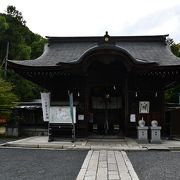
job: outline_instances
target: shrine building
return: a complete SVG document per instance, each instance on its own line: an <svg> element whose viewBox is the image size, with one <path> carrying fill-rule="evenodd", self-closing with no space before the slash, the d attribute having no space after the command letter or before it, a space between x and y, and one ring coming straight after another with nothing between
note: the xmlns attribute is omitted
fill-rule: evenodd
<svg viewBox="0 0 180 180"><path fill-rule="evenodd" d="M165 103L164 94L165 90L174 86L179 83L180 77L180 59L173 55L167 40L167 35L145 36L109 36L107 32L104 36L92 37L47 37L48 42L45 46L44 53L36 59L32 60L21 60L23 61L8 60L8 68L10 68L27 79L36 83L48 90L51 94L51 105L62 106L69 106L69 100L68 91L73 93L74 106L76 107L76 135L85 137L97 135L126 136L136 137L138 121L143 118L147 126L150 126L152 120L157 120L162 129L162 135L166 136L167 124L165 114Z"/></svg>

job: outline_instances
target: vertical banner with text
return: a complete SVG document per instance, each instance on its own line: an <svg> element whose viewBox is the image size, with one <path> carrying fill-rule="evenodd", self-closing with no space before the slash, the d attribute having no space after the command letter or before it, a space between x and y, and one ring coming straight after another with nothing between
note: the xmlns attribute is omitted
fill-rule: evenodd
<svg viewBox="0 0 180 180"><path fill-rule="evenodd" d="M69 95L70 107L70 111L72 122L73 125L74 123L74 116L73 112L74 114L73 109L73 93L70 93Z"/></svg>
<svg viewBox="0 0 180 180"><path fill-rule="evenodd" d="M50 93L49 92L47 93L41 93L42 108L43 114L43 119L46 123L47 122L50 120Z"/></svg>

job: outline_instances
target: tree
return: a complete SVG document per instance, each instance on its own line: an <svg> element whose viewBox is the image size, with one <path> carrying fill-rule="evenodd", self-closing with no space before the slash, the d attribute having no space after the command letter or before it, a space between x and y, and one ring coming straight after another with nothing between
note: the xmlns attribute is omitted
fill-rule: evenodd
<svg viewBox="0 0 180 180"><path fill-rule="evenodd" d="M10 82L15 85L12 90L12 92L16 94L19 98L20 101L32 101L30 100L34 99L40 98L40 93L42 90L43 89L39 86L25 79L19 75L15 73L11 70L11 71L9 70L7 74L7 78L8 82Z"/></svg>
<svg viewBox="0 0 180 180"><path fill-rule="evenodd" d="M41 36L37 34L35 34L31 31L29 29L26 25L21 12L20 12L13 6L8 6L6 12L8 13L4 14L0 14L1 19L0 23L7 23L9 27L3 28L2 35L0 41L0 64L1 66L1 62L4 58L6 53L7 42L9 42L9 56L8 54L9 59L19 60L23 60L34 59L38 57L42 54L44 47L45 42L46 44L46 39ZM19 98L19 100L24 101L30 101L33 99L39 98L40 96L41 87L31 82L16 74L12 71L8 70L7 76L6 80L14 85L12 89L12 92L16 94Z"/></svg>
<svg viewBox="0 0 180 180"><path fill-rule="evenodd" d="M47 42L46 39L45 39L39 35L37 34L35 34L35 40L32 42L31 47L31 58L34 59L38 57L42 54L42 51L44 48L45 43Z"/></svg>
<svg viewBox="0 0 180 180"><path fill-rule="evenodd" d="M6 22L6 18L1 15L0 16L0 40L2 37L1 36L9 27L8 23Z"/></svg>
<svg viewBox="0 0 180 180"><path fill-rule="evenodd" d="M14 6L8 6L7 9L7 14L11 16L12 17L13 17L18 20L18 21L24 25L26 24L26 22L23 18L22 13L15 9L17 8Z"/></svg>
<svg viewBox="0 0 180 180"><path fill-rule="evenodd" d="M180 89L180 85L178 85L165 91L165 96L166 102L177 103L179 102L179 97Z"/></svg>
<svg viewBox="0 0 180 180"><path fill-rule="evenodd" d="M167 102L169 102L178 103L179 99L180 87L180 85L178 85L165 91L165 98ZM176 44L171 38L170 40L167 41L170 43L171 50L174 55L178 57L180 57L180 43Z"/></svg>
<svg viewBox="0 0 180 180"><path fill-rule="evenodd" d="M14 86L10 83L4 80L0 77L0 116L2 116L8 118L11 112L11 110L16 104L14 103L18 101L18 97L13 93L12 94L12 90Z"/></svg>
<svg viewBox="0 0 180 180"><path fill-rule="evenodd" d="M180 43L176 44L177 43L173 43L171 46L171 50L175 56L176 55L178 57L180 57Z"/></svg>
<svg viewBox="0 0 180 180"><path fill-rule="evenodd" d="M2 42L4 37L4 35L6 31L9 27L9 25L6 21L6 18L4 16L0 15L0 66L2 62L2 61L4 58L6 52L5 49L6 49L5 46L6 46L5 43Z"/></svg>
<svg viewBox="0 0 180 180"><path fill-rule="evenodd" d="M6 10L7 14L0 14L0 16L3 18L3 22L8 24L8 28L3 33L0 40L0 49L4 49L0 51L0 60L2 61L4 54L5 56L5 51L7 43L8 41L9 43L9 59L22 60L34 59L38 57L42 54L44 46L45 42L46 44L46 39L37 34L35 34L31 31L29 29L26 25L21 12L20 12L13 6L8 6Z"/></svg>

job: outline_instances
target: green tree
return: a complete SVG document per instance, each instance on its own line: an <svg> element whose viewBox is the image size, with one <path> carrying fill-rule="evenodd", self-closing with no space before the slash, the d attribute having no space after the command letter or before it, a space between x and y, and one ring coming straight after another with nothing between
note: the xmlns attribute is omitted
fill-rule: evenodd
<svg viewBox="0 0 180 180"><path fill-rule="evenodd" d="M6 31L9 27L9 25L6 21L6 18L4 16L0 15L0 66L5 55L5 51L6 53L5 48L5 47L7 43L3 43L2 40L3 42L4 35Z"/></svg>
<svg viewBox="0 0 180 180"><path fill-rule="evenodd" d="M179 97L180 89L180 85L178 85L165 91L165 96L166 102L177 103L179 102Z"/></svg>
<svg viewBox="0 0 180 180"><path fill-rule="evenodd" d="M23 24L24 26L26 23L26 22L23 18L22 13L17 10L15 6L10 6L10 4L7 8L7 14L11 16L12 17L13 17Z"/></svg>
<svg viewBox="0 0 180 180"><path fill-rule="evenodd" d="M171 46L171 50L175 56L176 55L178 57L180 57L180 43L176 44L177 43L173 43Z"/></svg>
<svg viewBox="0 0 180 180"><path fill-rule="evenodd" d="M37 34L35 34L34 40L31 44L31 58L34 59L40 56L41 55L44 48L44 46L47 41L46 39Z"/></svg>
<svg viewBox="0 0 180 180"><path fill-rule="evenodd" d="M0 39L1 39L3 34L9 27L8 23L6 22L6 18L1 15L0 16Z"/></svg>
<svg viewBox="0 0 180 180"><path fill-rule="evenodd" d="M10 83L4 80L0 77L0 116L9 117L10 113L11 113L11 109L17 104L14 103L18 101L18 97L13 93L12 94L13 85Z"/></svg>
<svg viewBox="0 0 180 180"><path fill-rule="evenodd" d="M179 84L177 85L176 86L165 91L165 98L167 102L179 103L178 102L179 100L180 86ZM171 38L169 41L171 49L172 52L175 56L180 57L180 43L178 43L176 44Z"/></svg>
<svg viewBox="0 0 180 180"><path fill-rule="evenodd" d="M24 60L30 59L31 53L31 47L26 45L27 44L19 44L16 49L17 49L15 59L19 59Z"/></svg>
<svg viewBox="0 0 180 180"><path fill-rule="evenodd" d="M42 54L44 46L45 42L46 44L46 39L37 34L35 34L31 31L29 29L26 25L25 21L23 18L22 13L17 10L16 7L12 6L8 6L6 10L7 14L0 14L0 15L3 19L3 22L8 24L8 28L4 31L3 32L0 41L0 46L3 47L3 55L0 55L1 60L2 60L2 56L4 56L7 42L9 42L9 59L22 60L34 59L38 57Z"/></svg>
<svg viewBox="0 0 180 180"><path fill-rule="evenodd" d="M17 10L16 7L12 6L8 6L6 12L8 13L4 14L0 14L1 20L2 23L6 23L8 24L8 28L3 28L2 35L0 41L0 60L1 62L4 58L6 53L7 42L9 42L9 53L8 58L14 60L23 60L34 59L38 57L42 54L44 47L45 42L46 44L46 39L41 36L37 34L35 34L31 31L29 29L26 25L25 21L23 18L22 13ZM40 96L41 87L31 82L16 74L12 71L8 70L7 76L6 80L14 84L12 91L14 93L18 96L20 101L29 101L33 99L39 98Z"/></svg>
<svg viewBox="0 0 180 180"><path fill-rule="evenodd" d="M43 89L39 86L25 79L19 75L15 73L11 70L9 70L7 74L7 78L8 82L10 82L15 85L12 90L12 92L16 94L19 98L20 101L32 101L30 100L34 99L40 98L40 93L42 90Z"/></svg>

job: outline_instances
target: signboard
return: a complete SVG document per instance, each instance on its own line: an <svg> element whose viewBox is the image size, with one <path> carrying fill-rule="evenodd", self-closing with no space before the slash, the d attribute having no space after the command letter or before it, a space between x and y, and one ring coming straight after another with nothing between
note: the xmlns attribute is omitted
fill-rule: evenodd
<svg viewBox="0 0 180 180"><path fill-rule="evenodd" d="M145 114L149 113L150 103L149 101L140 101L139 104L139 113L147 113Z"/></svg>
<svg viewBox="0 0 180 180"><path fill-rule="evenodd" d="M48 122L50 117L50 93L41 93L42 108L43 114L43 120L46 122Z"/></svg>
<svg viewBox="0 0 180 180"><path fill-rule="evenodd" d="M70 112L70 107L68 106L51 106L50 109L50 123L71 123L72 125L72 120ZM76 123L76 108L74 105L73 109L74 123Z"/></svg>

